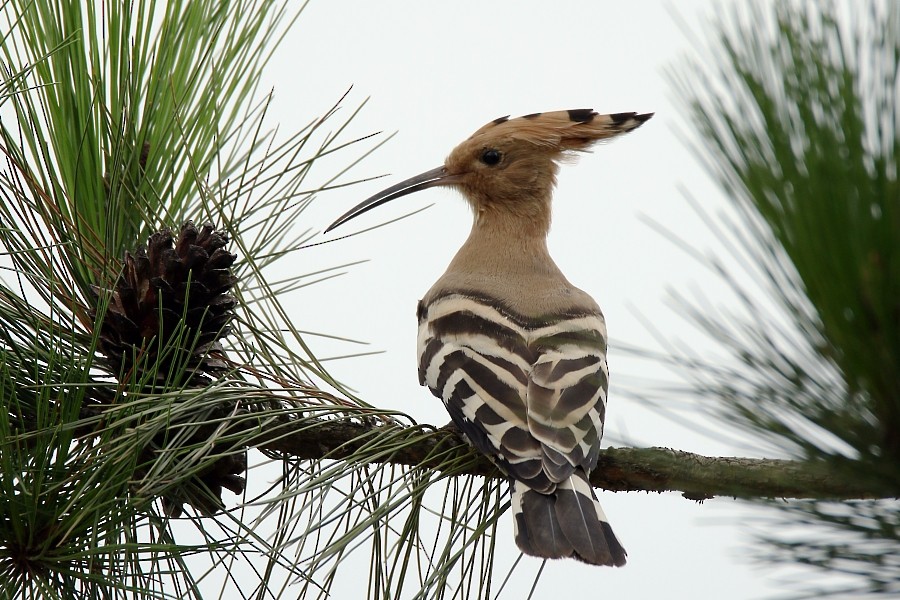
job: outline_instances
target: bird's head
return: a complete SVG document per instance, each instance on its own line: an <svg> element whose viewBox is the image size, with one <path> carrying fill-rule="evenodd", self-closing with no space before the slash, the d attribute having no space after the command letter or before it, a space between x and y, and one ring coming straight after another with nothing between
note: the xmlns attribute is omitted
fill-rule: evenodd
<svg viewBox="0 0 900 600"><path fill-rule="evenodd" d="M477 220L497 218L533 223L543 229L549 227L551 191L555 183L559 163L572 153L589 149L595 143L634 130L654 114L621 113L601 115L589 109L577 109L533 114L513 119L502 117L488 123L455 148L441 166L406 180L374 195L349 211L328 227L327 232L365 212L396 198L434 186L450 186L459 189L473 208Z"/></svg>

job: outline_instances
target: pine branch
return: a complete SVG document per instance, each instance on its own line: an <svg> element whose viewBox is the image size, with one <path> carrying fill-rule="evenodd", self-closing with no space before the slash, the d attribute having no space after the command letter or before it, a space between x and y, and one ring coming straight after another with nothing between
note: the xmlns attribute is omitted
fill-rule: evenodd
<svg viewBox="0 0 900 600"><path fill-rule="evenodd" d="M595 487L613 491L681 492L686 499L701 500L721 496L750 499L757 498L813 498L823 500L838 500L898 497L900 489L844 476L850 469L836 469L834 465L789 460L730 457L711 457L666 448L609 448L601 452L599 463L590 480ZM442 470L448 475L468 474L501 479L502 474L492 462L472 449L452 426L436 429L429 426L374 426L352 421L311 419L300 421L279 416L280 422L274 426L269 422L252 441L252 445L263 451L278 452L301 459L329 459L417 466Z"/></svg>

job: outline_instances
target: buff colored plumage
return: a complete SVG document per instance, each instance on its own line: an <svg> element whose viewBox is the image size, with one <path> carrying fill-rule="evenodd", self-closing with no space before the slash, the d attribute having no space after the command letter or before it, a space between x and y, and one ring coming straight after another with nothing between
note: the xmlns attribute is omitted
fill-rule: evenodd
<svg viewBox="0 0 900 600"><path fill-rule="evenodd" d="M602 115L581 109L497 119L485 125L452 151L444 165L400 183L366 200L337 220L329 230L385 202L432 186L453 186L461 191L475 213L471 233L444 273L418 304L419 381L443 401L454 422L476 448L487 455L510 477L516 542L524 553L546 558L572 557L591 564L622 566L627 555L612 531L589 483L590 472L597 464L606 410L608 375L606 360L607 336L604 318L594 299L570 283L549 255L546 242L551 220L551 198L559 165L570 153L586 150L596 143L636 129L653 114L622 113Z"/></svg>

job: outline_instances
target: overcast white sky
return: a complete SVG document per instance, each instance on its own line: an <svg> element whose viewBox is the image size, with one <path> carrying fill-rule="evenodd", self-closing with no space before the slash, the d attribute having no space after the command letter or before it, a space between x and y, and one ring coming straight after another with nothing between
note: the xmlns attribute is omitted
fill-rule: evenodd
<svg viewBox="0 0 900 600"><path fill-rule="evenodd" d="M448 2L312 0L266 72L266 84L276 89L271 118L286 131L298 129L323 112L352 84L346 112L367 97L372 98L352 127L353 133L397 132L396 136L354 171L358 177L389 173L385 179L322 195L299 226L320 229L365 197L404 178L439 165L451 148L493 117L560 109L593 108L601 112L655 111L657 115L641 129L563 168L556 197L551 252L570 280L593 295L603 308L613 342L656 347L639 314L669 336L709 347L664 301L668 285L685 292L701 288L714 303L728 302L718 281L644 222L640 214L657 221L702 249L715 243L680 192L682 185L712 214L727 204L690 152L681 132L693 133L677 107L666 74L692 47L678 18L698 33L706 19L728 3L705 0L656 1ZM342 228L337 234L349 233L434 202L434 207L403 221L354 238L297 253L294 264L305 272L365 258L371 261L350 269L345 276L310 287L288 305L299 328L367 341L383 354L328 363L332 373L372 404L403 410L422 422L441 425L449 421L439 401L417 385L415 357L415 303L440 274L469 231L470 212L452 191L434 189L399 200ZM697 504L675 495L599 494L613 527L629 552L629 565L618 570L589 567L569 560L547 565L536 597L653 598L739 599L773 595L783 588L768 570L751 566L747 551L754 513L726 499ZM666 446L708 454L746 454L737 444L700 435L621 395L621 383L672 377L612 353L609 360L612 378L606 437L637 445ZM324 357L360 350L310 337L313 348ZM498 544L501 553L517 554L509 522ZM531 580L517 582L506 598L525 597ZM540 561L527 559L532 574Z"/></svg>

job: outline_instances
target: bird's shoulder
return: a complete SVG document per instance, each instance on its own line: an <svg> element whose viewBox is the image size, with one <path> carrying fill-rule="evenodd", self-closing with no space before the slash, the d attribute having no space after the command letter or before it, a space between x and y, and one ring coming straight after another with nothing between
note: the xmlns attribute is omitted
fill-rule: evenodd
<svg viewBox="0 0 900 600"><path fill-rule="evenodd" d="M420 323L427 319L450 312L467 311L492 315L496 320L516 326L524 330L535 330L562 321L582 317L592 317L605 328L603 314L597 302L587 293L573 285L563 278L551 281L534 281L487 277L444 275L420 300L417 307L417 317Z"/></svg>

